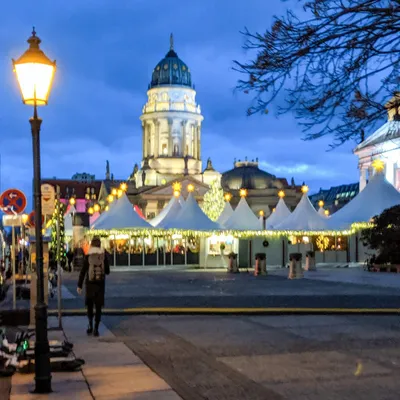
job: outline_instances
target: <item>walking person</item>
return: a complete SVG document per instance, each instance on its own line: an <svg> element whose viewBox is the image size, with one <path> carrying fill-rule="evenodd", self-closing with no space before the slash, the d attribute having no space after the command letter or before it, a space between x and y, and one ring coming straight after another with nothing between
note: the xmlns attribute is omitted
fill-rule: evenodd
<svg viewBox="0 0 400 400"><path fill-rule="evenodd" d="M99 237L93 237L90 247L84 261L83 267L80 272L77 288L78 295L82 293L83 282L86 281L86 290L85 303L87 307L87 314L89 322L87 330L87 334L89 335L93 333L94 336L99 336L99 326L101 318L102 307L104 306L105 288L105 275L109 275L110 271L108 256L105 251L101 248L101 241ZM93 316L95 320L95 324L93 328ZM94 306L95 308L95 318L94 315Z"/></svg>
<svg viewBox="0 0 400 400"><path fill-rule="evenodd" d="M68 251L66 254L66 256L68 264L68 271L71 272L72 272L72 265L74 257L74 253L72 251L70 247Z"/></svg>

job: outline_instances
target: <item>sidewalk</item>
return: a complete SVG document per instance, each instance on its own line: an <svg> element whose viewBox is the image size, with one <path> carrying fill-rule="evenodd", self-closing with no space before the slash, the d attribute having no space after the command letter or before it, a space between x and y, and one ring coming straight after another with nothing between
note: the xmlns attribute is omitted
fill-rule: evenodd
<svg viewBox="0 0 400 400"><path fill-rule="evenodd" d="M160 378L153 372L127 347L122 343L117 341L116 337L101 323L100 330L100 338L96 338L86 335L86 317L65 317L63 321L64 332L67 339L74 344L74 353L77 358L83 358L86 362L81 371L77 372L55 373L52 376L53 393L46 395L34 395L29 392L34 389L33 374L28 375L14 374L12 381L12 387L11 400L24 400L33 399L37 400L52 399L106 400L182 400L168 385L165 381ZM49 331L49 339L62 339L62 332L53 332Z"/></svg>

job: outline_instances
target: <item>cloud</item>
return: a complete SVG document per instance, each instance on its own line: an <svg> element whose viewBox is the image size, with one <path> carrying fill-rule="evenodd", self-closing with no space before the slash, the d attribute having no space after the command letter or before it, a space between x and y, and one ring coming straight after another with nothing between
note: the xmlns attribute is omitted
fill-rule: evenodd
<svg viewBox="0 0 400 400"><path fill-rule="evenodd" d="M249 57L242 49L244 39L238 32L247 26L251 31L262 32L270 26L274 13L280 14L288 7L299 9L299 1L290 2L255 0L250 3L208 0L193 2L155 0L151 2L143 0L94 0L59 2L44 0L34 3L26 0L4 4L0 18L0 73L4 90L0 93L0 142L2 189L13 186L31 193L32 173L32 147L28 120L32 112L30 108L22 105L11 67L11 57L17 57L26 50L26 41L33 21L42 40L42 47L50 58L57 60L58 68L49 105L39 110L43 121L41 138L42 144L42 176L48 177L70 178L75 172L88 172L102 178L105 171L105 160L110 160L112 171L117 178L125 178L131 173L134 163L141 161L142 147L140 118L153 68L169 49L169 33L174 32L176 52L189 65L197 91L197 97L205 117L202 136L202 151L204 163L209 156L218 170L225 171L232 168L234 158L259 158L261 167L274 174L306 182L316 188L357 180L357 161L351 152L351 145L326 154L329 141L305 142L301 140L302 134L296 120L289 114L279 118L274 115L274 106L268 115L245 116L252 97L233 91L240 74L232 70L234 59L244 60Z"/></svg>

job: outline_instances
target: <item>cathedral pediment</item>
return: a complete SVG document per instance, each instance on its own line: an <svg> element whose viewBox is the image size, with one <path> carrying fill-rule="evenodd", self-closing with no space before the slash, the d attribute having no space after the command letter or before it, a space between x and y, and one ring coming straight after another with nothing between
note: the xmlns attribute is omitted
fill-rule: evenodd
<svg viewBox="0 0 400 400"><path fill-rule="evenodd" d="M169 182L164 185L151 188L141 193L142 198L161 198L159 197L171 198L174 192L173 185L176 184L180 187L180 191L185 198L188 194L188 186L193 184L194 188L194 193L195 197L202 197L209 189L208 185L190 176L183 176L173 180Z"/></svg>

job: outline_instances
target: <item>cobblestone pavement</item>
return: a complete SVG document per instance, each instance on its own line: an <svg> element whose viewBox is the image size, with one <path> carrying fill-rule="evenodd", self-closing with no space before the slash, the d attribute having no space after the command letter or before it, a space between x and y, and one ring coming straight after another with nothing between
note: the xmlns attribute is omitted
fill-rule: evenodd
<svg viewBox="0 0 400 400"><path fill-rule="evenodd" d="M360 399L398 400L400 385L398 377L400 370L400 321L398 317L378 316L230 316L136 316L114 317L104 317L104 323L116 336L112 341L123 342L170 385L184 399L278 400L285 399L308 400L356 400Z"/></svg>

